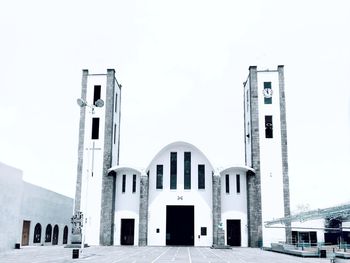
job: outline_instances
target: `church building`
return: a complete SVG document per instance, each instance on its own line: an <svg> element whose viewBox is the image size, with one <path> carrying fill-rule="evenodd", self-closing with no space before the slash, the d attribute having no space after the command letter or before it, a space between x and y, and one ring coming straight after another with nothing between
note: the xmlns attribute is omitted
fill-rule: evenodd
<svg viewBox="0 0 350 263"><path fill-rule="evenodd" d="M250 66L248 77L243 86L244 98L244 116L245 164L218 169L214 167L203 152L189 142L172 142L162 148L145 169L119 165L119 156L121 101L122 86L118 83L114 70L109 68L105 74L92 74L83 69L81 98L77 102L81 106L80 115L77 176L74 213L83 219L73 225L72 243L83 242L90 245L114 245L157 246L185 245L190 246L231 246L254 247L269 246L273 242L284 241L291 236L290 228L266 228L263 222L290 215L287 146L286 116L284 82L284 66L278 66L276 70L259 70L254 66Z"/></svg>

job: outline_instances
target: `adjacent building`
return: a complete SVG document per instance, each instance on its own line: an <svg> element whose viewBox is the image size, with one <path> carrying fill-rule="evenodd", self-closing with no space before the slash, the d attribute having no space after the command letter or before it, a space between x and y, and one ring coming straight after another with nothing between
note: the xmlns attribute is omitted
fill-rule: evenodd
<svg viewBox="0 0 350 263"><path fill-rule="evenodd" d="M0 162L0 187L1 191L0 198L0 251L4 251L13 248L21 246L61 245L70 243L70 237L71 227L70 220L73 207L73 199L54 192L26 182L22 178L22 171L18 169Z"/></svg>

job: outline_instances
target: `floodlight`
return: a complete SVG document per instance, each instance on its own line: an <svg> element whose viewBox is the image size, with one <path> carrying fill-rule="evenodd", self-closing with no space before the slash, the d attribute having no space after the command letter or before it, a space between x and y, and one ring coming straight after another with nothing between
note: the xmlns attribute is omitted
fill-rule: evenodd
<svg viewBox="0 0 350 263"><path fill-rule="evenodd" d="M97 107L103 107L104 105L104 101L102 99L98 99L98 101L97 99L94 105Z"/></svg>
<svg viewBox="0 0 350 263"><path fill-rule="evenodd" d="M81 107L83 107L87 105L86 101L82 100L84 99L78 98L77 100L77 104Z"/></svg>

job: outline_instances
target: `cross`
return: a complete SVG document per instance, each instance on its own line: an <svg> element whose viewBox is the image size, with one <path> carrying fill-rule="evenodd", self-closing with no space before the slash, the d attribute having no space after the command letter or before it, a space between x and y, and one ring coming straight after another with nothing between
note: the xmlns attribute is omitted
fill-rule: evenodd
<svg viewBox="0 0 350 263"><path fill-rule="evenodd" d="M92 176L93 178L94 166L94 154L95 150L101 150L101 148L96 148L95 145L95 141L93 141L93 147L91 148L87 148L84 150L91 150L92 152Z"/></svg>

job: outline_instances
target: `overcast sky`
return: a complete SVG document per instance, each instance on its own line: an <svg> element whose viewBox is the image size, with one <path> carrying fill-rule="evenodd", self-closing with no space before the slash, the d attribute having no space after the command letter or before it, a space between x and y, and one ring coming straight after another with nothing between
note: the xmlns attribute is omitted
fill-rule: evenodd
<svg viewBox="0 0 350 263"><path fill-rule="evenodd" d="M290 190L292 210L300 204L310 204L311 208L325 207L350 201L349 187L350 179L350 1L328 1L265 1L217 1L192 0L124 1L15 1L1 1L0 8L0 99L0 161L23 170L24 180L72 197L75 191L78 137L79 109L75 100L80 96L82 69L88 69L92 73L105 73L107 68L115 68L118 81L122 84L121 163L145 168L160 149L173 141L182 140L193 144L203 151L215 167L224 167L234 164L244 164L243 83L247 79L249 65L256 65L260 69L276 69L277 65L285 65Z"/></svg>

